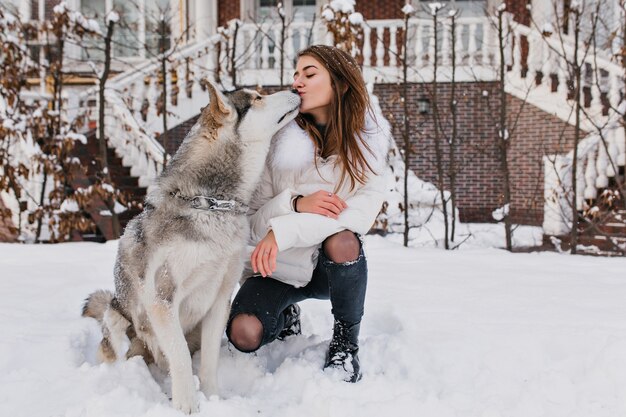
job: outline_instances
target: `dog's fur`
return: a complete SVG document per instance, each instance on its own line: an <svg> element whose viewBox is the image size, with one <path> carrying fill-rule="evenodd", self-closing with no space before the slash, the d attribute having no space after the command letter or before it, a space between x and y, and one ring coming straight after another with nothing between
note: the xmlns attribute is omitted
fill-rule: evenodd
<svg viewBox="0 0 626 417"><path fill-rule="evenodd" d="M114 272L115 280L115 295L107 291L96 291L87 298L82 315L98 319L102 324L103 337L98 355L104 362L139 355L170 371L172 383L172 400L175 407L187 413L197 411L197 403L190 352L201 349L201 366L199 374L202 391L208 396L217 393L217 365L219 349L229 310L231 294L242 273L244 249L248 233L247 218L239 211L210 211L192 208L189 201L172 195L214 197L221 200L234 200L244 205L248 204L262 171L272 136L297 115L300 99L294 92L282 92L266 96L245 89L222 94L209 82L210 102L147 197L144 211L130 222L120 240Z"/></svg>

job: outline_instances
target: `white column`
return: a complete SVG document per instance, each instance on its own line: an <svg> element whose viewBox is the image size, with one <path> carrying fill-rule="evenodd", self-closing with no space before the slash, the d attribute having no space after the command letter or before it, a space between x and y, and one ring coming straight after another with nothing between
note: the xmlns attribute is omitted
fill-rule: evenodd
<svg viewBox="0 0 626 417"><path fill-rule="evenodd" d="M65 48L65 56L70 59L81 60L81 50L80 46L74 43L67 42ZM67 6L70 11L80 11L80 2L77 0L66 0ZM22 8L20 4L20 13Z"/></svg>
<svg viewBox="0 0 626 417"><path fill-rule="evenodd" d="M286 70L293 68L295 57L294 38L295 40L293 25L287 28L286 38L284 46L285 50L285 56L286 60L284 64ZM288 77L289 72L287 72L286 77Z"/></svg>
<svg viewBox="0 0 626 417"><path fill-rule="evenodd" d="M195 16L190 16L191 24L195 25L196 40L200 41L208 38L215 33L218 25L218 21L217 0L195 0L195 9L196 11Z"/></svg>
<svg viewBox="0 0 626 417"><path fill-rule="evenodd" d="M185 11L184 0L169 0L169 15L165 18L169 18L172 42L173 45L181 36L184 30L184 25Z"/></svg>
<svg viewBox="0 0 626 417"><path fill-rule="evenodd" d="M469 27L469 31L468 52L469 58L468 62L470 67L474 66L476 62L476 54L477 48L476 41L477 23L471 23Z"/></svg>
<svg viewBox="0 0 626 417"><path fill-rule="evenodd" d="M443 36L441 51L442 60L442 64L445 68L451 64L451 58L452 54L450 52L451 45L450 32L452 23L452 19L442 20Z"/></svg>
<svg viewBox="0 0 626 417"><path fill-rule="evenodd" d="M397 67L397 57L398 53L397 42L397 31L398 27L392 24L389 28L390 32L390 43L389 50L390 48L389 59L389 67Z"/></svg>
<svg viewBox="0 0 626 417"><path fill-rule="evenodd" d="M583 195L584 199L597 199L597 194L596 181L601 180L598 177L598 172L604 171L605 167L605 159L602 155L602 147L598 148L598 152L599 150L598 159L595 159L596 155L596 149L592 149L587 155L586 166L584 173L584 188ZM599 159L599 170L597 165Z"/></svg>
<svg viewBox="0 0 626 417"><path fill-rule="evenodd" d="M608 129L606 133L606 138L608 150L608 165L606 169L606 175L609 177L614 177L617 175L618 165L619 149L616 142L616 129Z"/></svg>
<svg viewBox="0 0 626 417"><path fill-rule="evenodd" d="M143 1L139 1L138 6L139 12L138 36L140 43L139 54L141 58L146 58L146 48L142 46L146 44L146 32L145 28L146 22L146 15L145 0Z"/></svg>
<svg viewBox="0 0 626 417"><path fill-rule="evenodd" d="M363 67L371 67L371 57L372 53L371 44L371 30L369 26L365 25L363 28L363 35L364 41L362 55L363 53Z"/></svg>
<svg viewBox="0 0 626 417"><path fill-rule="evenodd" d="M533 29L536 25L539 30L542 30L545 23L552 23L554 20L554 1L544 0L532 0L531 17L532 21L529 26Z"/></svg>
<svg viewBox="0 0 626 417"><path fill-rule="evenodd" d="M563 156L559 155L543 156L544 168L544 215L543 228L545 234L558 236L567 234L570 228L569 221L572 217L571 212L571 208L568 201L571 184L571 175L567 171L567 166L571 163Z"/></svg>
<svg viewBox="0 0 626 417"><path fill-rule="evenodd" d="M377 36L375 53L376 57L376 67L381 68L384 64L384 44L383 46L384 26L376 26L376 32Z"/></svg>
<svg viewBox="0 0 626 417"><path fill-rule="evenodd" d="M415 36L416 38L415 44L414 51L415 60L414 65L419 68L422 66L423 62L423 52L422 54L423 46L423 38L422 33L424 29L422 25L420 20L416 20L416 32Z"/></svg>
<svg viewBox="0 0 626 417"><path fill-rule="evenodd" d="M240 6L240 18L242 21L249 22L251 17L254 19L256 15L255 4L255 0L239 0ZM217 6L215 9L216 17L217 15ZM217 3L217 0L211 0L216 3ZM287 16L291 16L289 13ZM236 0L229 0L234 1Z"/></svg>
<svg viewBox="0 0 626 417"><path fill-rule="evenodd" d="M262 38L261 45L261 66L259 66L263 69L268 69L269 67L269 60L270 56L269 45L269 40L267 36L263 36ZM264 29L263 27L264 32L270 31L267 25L265 25Z"/></svg>
<svg viewBox="0 0 626 417"><path fill-rule="evenodd" d="M20 19L24 22L25 22L32 19L36 17L32 15L31 5L31 1L20 1L19 8Z"/></svg>

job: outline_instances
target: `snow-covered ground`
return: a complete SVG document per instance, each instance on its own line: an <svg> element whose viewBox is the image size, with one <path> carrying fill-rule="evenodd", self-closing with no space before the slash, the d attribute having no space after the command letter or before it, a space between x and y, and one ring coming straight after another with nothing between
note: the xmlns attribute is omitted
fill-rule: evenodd
<svg viewBox="0 0 626 417"><path fill-rule="evenodd" d="M530 417L549 416L614 417L626 414L626 259L573 256L550 253L511 254L502 250L467 246L463 250L445 251L428 247L406 249L388 239L372 236L366 238L370 275L360 354L364 369L364 379L356 385L339 382L320 369L330 336L332 320L328 301L303 301L303 334L262 348L257 354L242 354L222 344L220 369L221 397L202 399L200 415L225 417L234 416L319 417L323 416ZM67 416L179 416L168 401L169 381L165 374L146 366L139 358L112 364L97 364L94 357L101 333L95 320L79 317L82 300L96 288L112 288L112 271L117 242L104 244L76 243L53 245L0 245L0 416L12 417Z"/></svg>

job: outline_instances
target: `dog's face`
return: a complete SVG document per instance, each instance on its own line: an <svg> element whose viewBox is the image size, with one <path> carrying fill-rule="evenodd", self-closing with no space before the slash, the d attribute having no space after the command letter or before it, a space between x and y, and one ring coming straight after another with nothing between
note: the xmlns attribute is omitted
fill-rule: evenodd
<svg viewBox="0 0 626 417"><path fill-rule="evenodd" d="M299 95L291 91L284 91L269 95L262 95L253 90L242 89L227 93L222 93L209 83L210 101L209 105L202 112L211 112L205 116L214 118L223 128L230 128L236 131L241 140L248 142L255 141L268 141L280 129L297 116L301 99Z"/></svg>

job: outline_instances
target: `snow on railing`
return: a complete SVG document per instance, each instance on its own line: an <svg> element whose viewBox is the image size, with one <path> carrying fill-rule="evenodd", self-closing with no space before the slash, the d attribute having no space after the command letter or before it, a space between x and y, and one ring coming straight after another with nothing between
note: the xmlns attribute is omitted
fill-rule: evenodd
<svg viewBox="0 0 626 417"><path fill-rule="evenodd" d="M507 62L513 66L508 81L509 87L517 86L522 88L507 88L507 92L523 94L523 98L573 125L575 114L572 110L573 105L570 99L568 61L572 62L574 55L574 44L571 37L559 37L556 33L546 37L536 29L512 21L509 17L510 36L507 40L508 50ZM622 99L624 88L624 68L606 57L602 50L595 51L590 48L588 52L584 53L587 48L581 41L579 52L579 59L582 67L581 91L586 91L585 97L589 97L585 111L587 118L583 121L582 128L590 132L594 130L594 126L604 126L613 116ZM541 84L529 92L527 87L539 80L534 76L538 73L542 73ZM527 42L527 55L523 56L522 51L523 45L522 38ZM556 92L552 91L552 81L555 76L557 81Z"/></svg>
<svg viewBox="0 0 626 417"><path fill-rule="evenodd" d="M153 137L146 134L138 124L135 118L123 102L119 95L112 91L105 91L106 106L105 117L106 129L109 145L113 147L118 156L122 158L122 164L131 168L131 175L139 178L139 186L146 187L150 186L163 169L164 163L164 150L160 143Z"/></svg>
<svg viewBox="0 0 626 417"><path fill-rule="evenodd" d="M602 136L599 132L590 134L579 143L578 150L576 179L577 187L576 211L580 212L586 209L585 201L598 199L598 190L608 187L609 179L618 175L619 168L625 166L626 152L626 140L624 128L618 120L611 125L602 130ZM544 156L544 215L543 229L545 234L558 236L567 234L571 230L572 208L572 185L573 151L563 155L550 155Z"/></svg>
<svg viewBox="0 0 626 417"><path fill-rule="evenodd" d="M243 85L280 85L280 47L274 47L274 39L278 43L281 38L281 28L275 24L267 23L260 24L244 23L238 30L237 44L238 78ZM360 49L363 65L363 74L366 82L398 82L401 77L400 57L402 53L402 44L398 40L404 29L404 21L397 20L370 20L363 24L363 41ZM486 18L462 17L456 19L458 80L494 79L496 73L493 69L487 72L479 70L492 65L494 54L489 44L495 44L490 25ZM434 62L433 23L430 19L411 18L409 22L407 56L412 70L409 74L409 81L415 82L429 81L432 77L432 67ZM318 22L313 26L308 22L294 22L286 28L283 81L289 84L297 57L297 52L312 44L333 44L332 34L327 31L323 23ZM437 54L444 79L449 79L450 66L452 55L449 25L450 19L440 18L439 30L442 40L437 49ZM226 39L221 39L221 51L226 50L229 46Z"/></svg>

